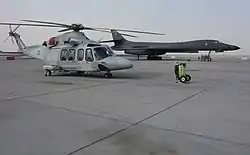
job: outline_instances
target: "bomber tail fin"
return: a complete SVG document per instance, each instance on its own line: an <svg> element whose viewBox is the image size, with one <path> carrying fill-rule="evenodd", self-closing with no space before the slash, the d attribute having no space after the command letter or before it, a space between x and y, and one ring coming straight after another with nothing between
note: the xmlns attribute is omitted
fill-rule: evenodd
<svg viewBox="0 0 250 155"><path fill-rule="evenodd" d="M111 30L113 40L117 40L118 42L118 40L123 41L127 41L120 33L115 30Z"/></svg>
<svg viewBox="0 0 250 155"><path fill-rule="evenodd" d="M116 46L121 46L123 43L130 42L123 37L124 36L133 37L137 37L137 36L126 34L120 33L115 30L111 30L112 36L112 40L100 41L100 43L103 43L114 42L115 47Z"/></svg>

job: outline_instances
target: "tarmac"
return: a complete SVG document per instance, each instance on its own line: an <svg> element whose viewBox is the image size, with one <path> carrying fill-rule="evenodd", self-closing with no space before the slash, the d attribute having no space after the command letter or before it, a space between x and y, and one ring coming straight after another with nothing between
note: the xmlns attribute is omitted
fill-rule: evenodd
<svg viewBox="0 0 250 155"><path fill-rule="evenodd" d="M33 59L0 60L1 73L0 78L0 147L1 155L98 155L220 155L250 155L250 61L236 58L217 57L213 56L213 62L187 61L188 73L193 77L189 84L175 83L173 68L175 60L150 61L140 60L130 57L134 64L133 69L113 72L113 78L107 79L98 74L84 76L71 74L50 76L45 76L41 61Z"/></svg>

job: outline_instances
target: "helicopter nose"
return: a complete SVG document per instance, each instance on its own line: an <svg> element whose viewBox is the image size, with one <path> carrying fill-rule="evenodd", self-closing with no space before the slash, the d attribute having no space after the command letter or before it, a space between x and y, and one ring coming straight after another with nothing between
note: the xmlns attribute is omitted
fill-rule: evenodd
<svg viewBox="0 0 250 155"><path fill-rule="evenodd" d="M106 64L104 65L110 70L118 70L129 69L133 67L133 65L131 61L127 59L119 57L110 57L102 61L102 64Z"/></svg>
<svg viewBox="0 0 250 155"><path fill-rule="evenodd" d="M117 61L118 61L118 65L119 64L121 68L125 69L129 69L133 67L133 63L129 60L124 58L119 57Z"/></svg>

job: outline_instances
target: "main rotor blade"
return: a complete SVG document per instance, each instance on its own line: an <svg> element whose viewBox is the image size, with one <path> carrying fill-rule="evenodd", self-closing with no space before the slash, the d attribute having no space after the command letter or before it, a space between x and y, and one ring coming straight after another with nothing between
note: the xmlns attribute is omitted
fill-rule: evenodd
<svg viewBox="0 0 250 155"><path fill-rule="evenodd" d="M102 28L94 28L97 29L110 30L122 31L127 32L140 33L148 34L157 35L164 35L166 34L153 32L141 31L134 30L120 29L116 29Z"/></svg>
<svg viewBox="0 0 250 155"><path fill-rule="evenodd" d="M66 28L66 29L59 30L58 32L63 32L71 30L70 28Z"/></svg>
<svg viewBox="0 0 250 155"><path fill-rule="evenodd" d="M72 27L70 25L59 23L47 21L43 21L33 20L23 20L21 21L31 22L40 23L47 24L51 24L65 27Z"/></svg>
<svg viewBox="0 0 250 155"><path fill-rule="evenodd" d="M108 31L96 29L91 28L90 30L102 32L110 33L112 32ZM121 35L131 37L139 37L137 36L131 35L122 33L120 33Z"/></svg>
<svg viewBox="0 0 250 155"><path fill-rule="evenodd" d="M48 27L61 27L63 26L54 25L50 25L36 24L28 24L14 23L0 23L0 25L16 25L29 26L35 26Z"/></svg>

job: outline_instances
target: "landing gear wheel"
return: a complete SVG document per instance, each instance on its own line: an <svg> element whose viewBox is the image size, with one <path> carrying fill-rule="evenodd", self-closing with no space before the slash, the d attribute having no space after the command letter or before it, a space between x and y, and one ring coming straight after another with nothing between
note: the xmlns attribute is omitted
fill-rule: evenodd
<svg viewBox="0 0 250 155"><path fill-rule="evenodd" d="M51 76L52 72L49 70L45 70L45 76Z"/></svg>
<svg viewBox="0 0 250 155"><path fill-rule="evenodd" d="M104 76L105 78L109 78L112 77L112 73L105 73Z"/></svg>
<svg viewBox="0 0 250 155"><path fill-rule="evenodd" d="M186 81L190 82L189 81L191 80L191 76L187 74L186 75Z"/></svg>
<svg viewBox="0 0 250 155"><path fill-rule="evenodd" d="M208 58L208 61L212 61L212 59L210 58Z"/></svg>
<svg viewBox="0 0 250 155"><path fill-rule="evenodd" d="M181 82L184 83L186 82L186 76L181 76L180 79Z"/></svg>

